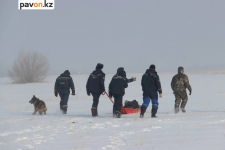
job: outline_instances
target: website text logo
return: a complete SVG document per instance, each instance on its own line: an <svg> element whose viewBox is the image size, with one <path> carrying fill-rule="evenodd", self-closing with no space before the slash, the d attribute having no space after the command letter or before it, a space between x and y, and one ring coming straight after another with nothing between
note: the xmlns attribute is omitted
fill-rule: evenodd
<svg viewBox="0 0 225 150"><path fill-rule="evenodd" d="M53 10L54 8L54 0L18 0L18 9L21 10Z"/></svg>

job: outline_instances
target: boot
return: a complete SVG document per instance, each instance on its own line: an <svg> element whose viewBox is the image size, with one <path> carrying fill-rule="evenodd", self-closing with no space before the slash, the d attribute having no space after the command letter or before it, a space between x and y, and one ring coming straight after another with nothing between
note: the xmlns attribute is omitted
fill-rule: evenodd
<svg viewBox="0 0 225 150"><path fill-rule="evenodd" d="M65 110L61 109L60 110L62 114L66 114L67 112Z"/></svg>
<svg viewBox="0 0 225 150"><path fill-rule="evenodd" d="M175 109L175 113L178 113L179 111L179 105L178 108L175 104L175 108L173 109Z"/></svg>
<svg viewBox="0 0 225 150"><path fill-rule="evenodd" d="M66 110L64 106L63 108L60 104L60 111L62 114L66 114L67 111Z"/></svg>
<svg viewBox="0 0 225 150"><path fill-rule="evenodd" d="M181 110L183 113L187 113L186 112L185 108L181 108Z"/></svg>
<svg viewBox="0 0 225 150"><path fill-rule="evenodd" d="M143 106L141 108L140 118L143 118L144 117L144 113L145 113L147 108Z"/></svg>
<svg viewBox="0 0 225 150"><path fill-rule="evenodd" d="M115 115L116 113L115 118L120 118L121 116L121 112L117 111L116 110Z"/></svg>
<svg viewBox="0 0 225 150"><path fill-rule="evenodd" d="M116 109L113 108L113 117L116 117Z"/></svg>
<svg viewBox="0 0 225 150"><path fill-rule="evenodd" d="M98 108L94 107L92 108L91 109L92 115L93 117L98 116L97 109Z"/></svg>
<svg viewBox="0 0 225 150"><path fill-rule="evenodd" d="M175 113L178 113L179 111L179 107L175 107Z"/></svg>
<svg viewBox="0 0 225 150"><path fill-rule="evenodd" d="M152 108L152 113L151 117L154 118L158 117L156 116L157 110L156 108Z"/></svg>

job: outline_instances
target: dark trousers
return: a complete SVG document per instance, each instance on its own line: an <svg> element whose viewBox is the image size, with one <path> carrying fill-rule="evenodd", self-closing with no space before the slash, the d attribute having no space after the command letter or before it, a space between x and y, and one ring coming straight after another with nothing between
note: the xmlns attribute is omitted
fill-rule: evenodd
<svg viewBox="0 0 225 150"><path fill-rule="evenodd" d="M113 95L114 99L114 103L113 108L117 111L121 112L122 106L123 96L119 95Z"/></svg>
<svg viewBox="0 0 225 150"><path fill-rule="evenodd" d="M101 94L92 94L93 98L93 101L92 108L97 108L98 107L99 99Z"/></svg>
<svg viewBox="0 0 225 150"><path fill-rule="evenodd" d="M66 112L68 107L67 103L68 105L69 93L61 93L60 91L59 95L61 99L60 104L60 109Z"/></svg>

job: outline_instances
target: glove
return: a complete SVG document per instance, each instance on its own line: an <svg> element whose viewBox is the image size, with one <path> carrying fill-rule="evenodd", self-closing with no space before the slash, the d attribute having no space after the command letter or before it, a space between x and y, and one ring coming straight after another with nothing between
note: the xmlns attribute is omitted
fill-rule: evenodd
<svg viewBox="0 0 225 150"><path fill-rule="evenodd" d="M136 81L136 77L132 77L133 81Z"/></svg>
<svg viewBox="0 0 225 150"><path fill-rule="evenodd" d="M160 92L159 97L162 98L162 93L161 94Z"/></svg>
<svg viewBox="0 0 225 150"><path fill-rule="evenodd" d="M190 92L189 95L191 95L192 91L188 91Z"/></svg>
<svg viewBox="0 0 225 150"><path fill-rule="evenodd" d="M55 96L58 97L58 93L59 92L55 91Z"/></svg>
<svg viewBox="0 0 225 150"><path fill-rule="evenodd" d="M75 95L75 89L72 89L72 94L70 95Z"/></svg>

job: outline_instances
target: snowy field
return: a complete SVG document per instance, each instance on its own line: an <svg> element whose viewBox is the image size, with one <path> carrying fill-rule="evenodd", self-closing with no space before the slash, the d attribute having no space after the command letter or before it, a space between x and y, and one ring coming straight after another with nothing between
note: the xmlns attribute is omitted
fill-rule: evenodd
<svg viewBox="0 0 225 150"><path fill-rule="evenodd" d="M170 84L173 74L168 73L159 74L162 84L163 94L163 98L159 99L159 103L158 118L151 119L151 108L148 109L143 119L139 118L139 114L122 115L120 119L112 117L112 103L105 95L100 97L100 103L98 109L99 113L99 117L95 118L91 117L91 113L92 97L86 96L86 81L89 75L77 75L72 76L75 84L76 92L76 96L70 96L68 111L66 115L62 115L59 110L59 103L60 99L54 96L54 84L56 76L48 78L46 83L24 84L10 84L9 78L0 78L0 150L18 150L35 149L39 150L76 149L93 149L97 150L106 149L118 149L122 150L127 149L140 150L144 149L153 150L199 150L225 150L225 74L188 74L193 91L186 106L187 113L182 113L174 114L173 109L175 99L171 89ZM141 78L142 74L128 74L128 77L137 76L137 81L129 84L123 100L137 100L141 105L142 101ZM48 109L46 116L32 115L34 110L33 105L27 102L35 95L42 100L44 100ZM107 74L105 85L107 89L112 76Z"/></svg>

